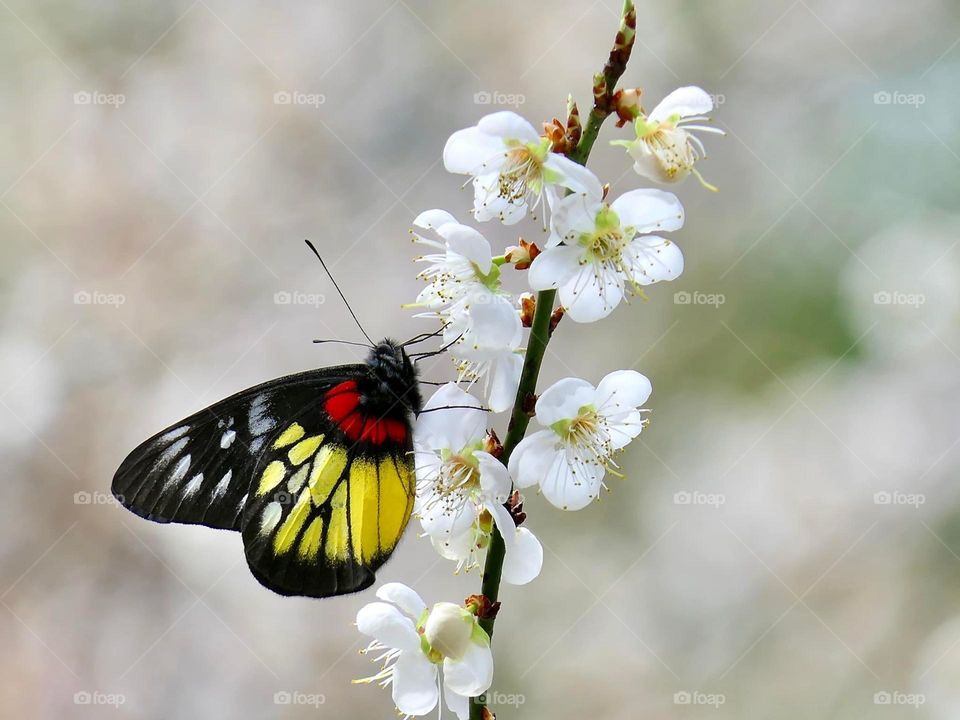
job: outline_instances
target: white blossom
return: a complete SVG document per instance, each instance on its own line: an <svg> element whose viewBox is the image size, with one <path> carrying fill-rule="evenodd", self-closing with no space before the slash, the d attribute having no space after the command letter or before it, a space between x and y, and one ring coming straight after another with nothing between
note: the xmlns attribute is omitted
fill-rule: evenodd
<svg viewBox="0 0 960 720"><path fill-rule="evenodd" d="M639 409L652 392L650 382L644 375L631 370L621 370L606 375L595 388L583 379L567 378L559 381L545 391L536 402L536 419L545 429L534 433L520 442L510 457L509 468L516 485L521 488L537 485L550 503L564 510L580 510L598 497L607 470L619 475L613 456L640 433L645 423Z"/></svg>
<svg viewBox="0 0 960 720"><path fill-rule="evenodd" d="M357 614L356 623L360 632L373 639L363 653L374 654L373 661L382 665L375 675L354 682L365 683L376 682L384 687L391 687L393 701L401 714L407 717L427 715L437 707L442 686L445 704L461 720L467 720L469 713L469 698L482 694L491 686L493 674L493 661L488 634L479 626L475 616L465 608L444 601L429 608L415 591L401 583L388 583L377 590L378 601L367 604Z"/></svg>
<svg viewBox="0 0 960 720"><path fill-rule="evenodd" d="M541 571L543 560L543 547L532 531L525 527L516 527L512 522L499 528L504 539L505 553L502 571L502 581L514 585L525 585L537 577ZM468 571L480 566L479 557L481 552L487 548L492 530L491 516L481 514L477 521L463 532L445 539L430 537L434 547L441 556L457 563L457 572L464 570Z"/></svg>
<svg viewBox="0 0 960 720"><path fill-rule="evenodd" d="M423 212L413 221L415 242L432 248L437 251L418 257L416 261L427 263L428 267L417 275L428 283L411 306L426 308L422 316L435 317L447 322L463 315L472 303L494 302L496 298L504 296L500 286L500 267L494 262L490 244L484 236L474 229L460 223L448 212L436 209Z"/></svg>
<svg viewBox="0 0 960 720"><path fill-rule="evenodd" d="M500 295L483 302L475 302L462 314L448 324L444 330L444 343L450 346L450 353L458 362L459 380L468 379L472 382L483 380L484 393L491 411L501 412L510 408L514 402L523 364L523 357L519 349L523 337L521 320L518 311L510 301Z"/></svg>
<svg viewBox="0 0 960 720"><path fill-rule="evenodd" d="M425 533L442 541L461 535L473 526L484 509L491 514L500 527L513 526L512 518L504 505L511 491L512 484L507 468L483 448L486 434L486 415L477 399L452 382L440 387L426 403L417 420L414 435L414 445L417 486L415 510Z"/></svg>
<svg viewBox="0 0 960 720"><path fill-rule="evenodd" d="M661 183L680 182L692 172L707 189L716 190L714 186L707 183L695 168L695 163L707 155L704 146L694 132L724 134L721 129L701 124L710 120L706 116L713 108L713 101L710 95L699 87L690 86L677 89L664 98L648 116L640 114L635 121L636 140L628 141L613 141L612 144L624 146L634 161L634 169L639 175Z"/></svg>
<svg viewBox="0 0 960 720"><path fill-rule="evenodd" d="M673 194L654 189L639 189L625 193L608 205L600 196L569 195L557 203L551 222L552 231L547 249L534 259L528 273L528 281L534 290L558 288L561 303L570 317L576 322L591 322L608 316L629 293L638 293L641 286L678 277L683 269L683 255L675 243L651 232L678 230L684 223L684 208Z"/></svg>
<svg viewBox="0 0 960 720"><path fill-rule="evenodd" d="M558 187L578 192L598 192L599 185L592 173L563 155L551 152L549 139L540 136L527 120L510 111L501 111L483 117L477 125L457 131L448 139L443 152L444 165L449 172L472 175L474 191L474 216L479 222L497 218L509 226L522 219L528 211L537 209L545 200L549 205L559 196Z"/></svg>

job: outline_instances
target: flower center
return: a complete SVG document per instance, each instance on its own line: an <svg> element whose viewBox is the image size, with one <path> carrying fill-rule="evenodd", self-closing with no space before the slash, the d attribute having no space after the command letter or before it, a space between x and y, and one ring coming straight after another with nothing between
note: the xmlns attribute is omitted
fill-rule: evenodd
<svg viewBox="0 0 960 720"><path fill-rule="evenodd" d="M509 202L514 203L522 202L530 192L538 194L542 191L542 181L544 169L543 165L546 158L546 146L542 143L514 144L507 154L507 162L498 179L498 195Z"/></svg>
<svg viewBox="0 0 960 720"><path fill-rule="evenodd" d="M582 234L578 242L586 251L591 261L604 263L610 262L620 270L623 251L628 245L634 234L632 228L622 228L617 214L606 204L597 213L594 232Z"/></svg>
<svg viewBox="0 0 960 720"><path fill-rule="evenodd" d="M610 457L614 451L610 439L610 431L605 419L599 414L593 405L582 406L574 418L560 421L550 427L560 436L568 449L585 462L601 465L609 469L612 463Z"/></svg>
<svg viewBox="0 0 960 720"><path fill-rule="evenodd" d="M605 261L618 261L626 244L624 236L620 228L605 230L599 230L585 237L581 242L596 260Z"/></svg>
<svg viewBox="0 0 960 720"><path fill-rule="evenodd" d="M571 420L566 432L566 439L568 443L578 446L583 446L591 443L600 426L600 420L595 410L586 407L581 409L580 414L575 418Z"/></svg>
<svg viewBox="0 0 960 720"><path fill-rule="evenodd" d="M450 454L444 458L434 485L434 493L447 501L465 496L480 488L479 464L469 448L464 448L463 452Z"/></svg>

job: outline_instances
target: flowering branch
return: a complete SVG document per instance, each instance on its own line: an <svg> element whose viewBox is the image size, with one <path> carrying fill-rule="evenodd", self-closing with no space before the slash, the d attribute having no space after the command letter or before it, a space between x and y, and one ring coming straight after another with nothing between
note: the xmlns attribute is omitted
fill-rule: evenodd
<svg viewBox="0 0 960 720"><path fill-rule="evenodd" d="M551 336L551 318L557 290L547 289L537 293L535 311L522 371L503 449L501 460L505 466L517 444L524 438L531 418L530 399L535 397L539 375L546 349ZM632 0L625 0L620 28L603 72L597 76L602 85L602 95L597 95L595 82L595 101L577 145L568 156L580 165L586 164L602 125L610 113L610 103L617 83L624 72L632 50L636 24L636 12ZM493 603L498 601L502 570L506 548L499 528L494 528L487 551L480 592ZM474 698L470 713L471 720L484 720L485 703ZM496 616L492 615L479 621L481 627L492 637Z"/></svg>
<svg viewBox="0 0 960 720"><path fill-rule="evenodd" d="M637 188L607 202L608 188L585 166L606 118L616 114L618 128L633 122L635 139L611 143L626 147L638 174L659 183L674 183L697 171L693 165L705 156L703 145L690 131L717 132L705 124L713 100L699 87L682 87L666 97L648 116L640 105L640 88L616 89L634 46L637 15L631 0L625 0L617 36L602 72L594 76L592 107L583 125L574 99L568 97L566 122L555 119L538 132L527 120L510 111L491 112L473 126L452 133L443 150L445 169L470 176L474 194L473 219L512 225L539 209L550 232L543 248L523 240L496 255L485 236L442 209L424 211L414 220L413 240L432 249L417 260L428 265L418 276L427 283L412 306L422 309L418 316L440 321L444 347L456 363L459 381L482 384L483 402L456 383L445 384L427 401L417 419L413 442L417 485L414 513L438 554L468 571L483 565L481 592L459 605L441 602L428 607L412 589L394 583L379 588L377 601L360 610L358 628L373 639L366 651L379 653L380 671L366 680L390 687L400 715L422 716L442 703L462 720L491 720L484 695L493 683L492 638L502 582L522 586L537 577L543 564L543 547L527 526L522 489L535 486L550 504L567 512L582 509L598 498L607 474L623 477L614 458L646 425L643 406L653 390L649 379L632 369L609 372L596 384L569 376L538 393L538 378L551 335L563 316L575 323L591 323L609 316L630 295L643 295L643 286L676 278L683 270L683 254L673 242L658 234L681 229L685 213L676 195L653 188ZM504 265L522 272L531 291L516 298L501 285ZM485 409L511 412L503 444L489 427ZM533 417L542 428L526 436ZM521 348L525 326L530 328L525 350Z"/></svg>

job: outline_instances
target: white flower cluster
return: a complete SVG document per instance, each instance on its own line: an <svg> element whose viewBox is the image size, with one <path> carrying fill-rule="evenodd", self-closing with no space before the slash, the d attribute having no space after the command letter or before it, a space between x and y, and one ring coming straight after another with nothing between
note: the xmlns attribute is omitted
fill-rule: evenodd
<svg viewBox="0 0 960 720"><path fill-rule="evenodd" d="M533 409L540 429L517 443L506 465L497 457L502 448L488 425L488 411L501 412L514 406L523 365L523 324L517 299L502 286L502 268L513 264L534 291L556 289L564 315L581 324L600 320L644 286L680 276L684 257L676 244L661 235L683 227L684 209L675 195L658 189L632 189L608 203L607 190L592 172L553 149L553 142L514 112L488 114L475 126L453 133L442 155L447 171L470 176L474 192L473 219L480 222L496 219L512 227L530 212L539 211L550 230L543 249L524 243L496 256L485 236L442 209L427 210L414 219L413 239L431 250L417 259L427 266L418 276L427 283L414 304L420 316L440 320L444 344L459 366L458 382L481 383L483 401L453 382L441 386L425 405L417 421L414 439L417 483L416 516L440 556L456 562L457 571L478 567L495 526L504 539L503 581L523 585L540 574L543 547L523 521L515 488L537 487L549 503L564 510L581 510L599 496L607 471L619 476L614 456L644 429L643 408L653 389L647 377L632 370L613 371L594 384L578 378L564 378L541 393ZM446 706L462 720L468 717L468 698L486 692L493 678L488 637L468 608L441 602L428 610L415 591L394 583L378 590L380 600L363 608L357 618L359 629L374 639L368 650L380 653L381 671L369 679L391 686L398 711L405 716L425 715L438 705L442 688ZM701 123L714 104L700 88L686 87L673 92L646 116L638 105L634 114L636 140L614 143L626 146L638 174L658 183L673 183L697 172L693 165L704 156L703 145L690 131L717 132Z"/></svg>

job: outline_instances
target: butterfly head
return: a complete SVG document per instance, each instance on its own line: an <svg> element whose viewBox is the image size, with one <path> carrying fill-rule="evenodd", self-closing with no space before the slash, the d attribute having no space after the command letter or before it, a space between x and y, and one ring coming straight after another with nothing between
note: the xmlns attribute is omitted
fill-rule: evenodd
<svg viewBox="0 0 960 720"><path fill-rule="evenodd" d="M379 384L383 394L392 398L399 398L404 407L416 416L422 408L422 398L419 391L418 374L416 367L400 344L390 339L384 339L374 347L367 359L367 363Z"/></svg>

